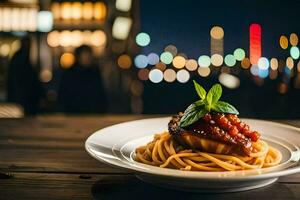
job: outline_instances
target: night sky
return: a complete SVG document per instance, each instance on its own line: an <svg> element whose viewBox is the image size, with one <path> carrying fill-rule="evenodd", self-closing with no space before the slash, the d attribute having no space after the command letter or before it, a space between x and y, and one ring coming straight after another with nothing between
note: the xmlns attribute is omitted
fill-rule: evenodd
<svg viewBox="0 0 300 200"><path fill-rule="evenodd" d="M224 54L233 53L235 48L240 47L244 49L248 52L249 25L254 22L261 24L262 28L262 55L266 57L285 57L289 54L287 51L280 49L278 41L281 34L289 35L290 33L294 32L299 34L300 30L299 16L300 2L299 0L264 1L260 0L235 0L217 1L175 0L169 1L165 0L155 1L140 0L141 12L141 30L150 34L151 40L151 44L142 50L146 54L152 52L161 53L167 44L173 44L178 47L179 52L185 53L189 58L197 58L201 55L206 54L210 55L210 37L209 32L212 26L217 25L222 26L225 32L224 43Z"/></svg>

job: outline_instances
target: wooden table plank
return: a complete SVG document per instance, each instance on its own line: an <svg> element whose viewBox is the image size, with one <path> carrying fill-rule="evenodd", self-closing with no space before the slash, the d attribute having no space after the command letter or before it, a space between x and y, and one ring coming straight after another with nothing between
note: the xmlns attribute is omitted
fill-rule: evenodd
<svg viewBox="0 0 300 200"><path fill-rule="evenodd" d="M90 116L86 117L78 116L67 117L61 116L44 116L35 118L15 119L0 119L0 157L4 158L0 160L0 171L8 171L12 172L17 171L40 172L58 172L77 173L81 172L88 173L125 173L123 171L101 163L90 157L86 152L84 148L84 143L88 136L97 130L113 124L120 123L125 121L143 118L152 116L133 116L120 115L116 116Z"/></svg>
<svg viewBox="0 0 300 200"><path fill-rule="evenodd" d="M210 194L190 193L170 190L161 188L144 183L139 180L132 175L105 175L93 174L84 176L77 174L56 174L48 173L44 174L36 173L14 173L14 178L1 180L0 187L0 199L6 200L13 199L99 199L103 200L110 199L148 199L152 200L157 199L202 199L218 199L222 200L233 199L255 199L270 199L270 194L272 194L272 199L299 199L300 184L296 184L276 183L260 189L237 193L217 194Z"/></svg>
<svg viewBox="0 0 300 200"><path fill-rule="evenodd" d="M212 195L208 194L199 194L173 191L159 188L143 183L124 170L116 169L101 163L90 157L84 150L84 142L89 135L97 130L110 125L130 120L151 117L153 116L132 116L120 115L112 116L40 116L35 118L15 119L0 119L0 171L11 172L14 176L9 179L0 179L0 199L93 199L125 199L129 198L138 199L155 199L159 198L176 199L241 199L241 197L248 199L270 199L270 195L275 199L300 199L300 174L293 175L280 178L278 182L270 186L256 190L241 193L221 194ZM279 120L282 122L294 125L300 127L300 120Z"/></svg>

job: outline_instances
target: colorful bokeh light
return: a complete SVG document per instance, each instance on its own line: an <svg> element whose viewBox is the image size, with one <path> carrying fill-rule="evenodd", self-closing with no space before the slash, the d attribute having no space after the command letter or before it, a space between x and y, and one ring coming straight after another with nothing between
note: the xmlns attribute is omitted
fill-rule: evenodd
<svg viewBox="0 0 300 200"><path fill-rule="evenodd" d="M185 83L188 82L189 78L190 80L190 75L188 71L184 69L182 69L178 71L176 75L176 77L177 81L181 83Z"/></svg>
<svg viewBox="0 0 300 200"><path fill-rule="evenodd" d="M233 75L225 73L221 73L218 78L220 83L226 87L230 89L235 89L239 87L240 86L240 82L239 78Z"/></svg>
<svg viewBox="0 0 300 200"><path fill-rule="evenodd" d="M199 67L198 69L198 73L201 77L205 77L209 76L211 71L210 68L206 67Z"/></svg>
<svg viewBox="0 0 300 200"><path fill-rule="evenodd" d="M233 67L236 63L236 59L235 58L232 54L227 54L229 55L226 55L224 60L225 64L229 67Z"/></svg>
<svg viewBox="0 0 300 200"><path fill-rule="evenodd" d="M249 69L251 65L250 60L249 58L244 58L241 63L241 67L244 69Z"/></svg>
<svg viewBox="0 0 300 200"><path fill-rule="evenodd" d="M291 33L290 38L290 44L293 46L297 46L298 45L298 41L299 41L298 37L296 33Z"/></svg>
<svg viewBox="0 0 300 200"><path fill-rule="evenodd" d="M222 65L223 63L223 56L219 54L213 54L211 57L211 64L214 66L218 67Z"/></svg>
<svg viewBox="0 0 300 200"><path fill-rule="evenodd" d="M177 50L176 46L172 45L169 45L165 47L164 51L166 52L170 52L173 56L173 57L176 56L178 51Z"/></svg>
<svg viewBox="0 0 300 200"><path fill-rule="evenodd" d="M148 80L149 76L149 70L147 69L140 69L138 72L138 78L143 81L144 81Z"/></svg>
<svg viewBox="0 0 300 200"><path fill-rule="evenodd" d="M299 48L295 46L293 46L292 48L291 46L290 53L291 57L296 60L299 58L300 54Z"/></svg>
<svg viewBox="0 0 300 200"><path fill-rule="evenodd" d="M285 35L281 35L283 36L280 36L279 43L281 48L283 49L287 49L289 44L288 39Z"/></svg>
<svg viewBox="0 0 300 200"><path fill-rule="evenodd" d="M146 32L143 32L139 33L136 37L136 43L140 46L145 46L149 45L150 41L150 37L149 34L145 33Z"/></svg>
<svg viewBox="0 0 300 200"><path fill-rule="evenodd" d="M129 55L125 54L124 54L120 56L119 57L117 61L119 67L123 69L129 69L131 67L132 63L131 57Z"/></svg>
<svg viewBox="0 0 300 200"><path fill-rule="evenodd" d="M147 67L148 63L148 60L147 56L143 55L139 55L135 57L134 62L136 67L139 68L143 68Z"/></svg>
<svg viewBox="0 0 300 200"><path fill-rule="evenodd" d="M184 57L180 56L176 56L175 58L174 56L173 62L173 66L176 68L180 69L184 67L186 63L186 61Z"/></svg>
<svg viewBox="0 0 300 200"><path fill-rule="evenodd" d="M199 57L198 60L199 67L209 67L211 63L210 57L206 55L203 55Z"/></svg>
<svg viewBox="0 0 300 200"><path fill-rule="evenodd" d="M233 54L236 60L238 61L242 61L245 57L245 51L243 49L239 48L237 48L234 52L234 54Z"/></svg>
<svg viewBox="0 0 300 200"><path fill-rule="evenodd" d="M147 57L148 59L148 63L151 65L156 65L159 61L159 56L155 53L150 53L150 55L149 53Z"/></svg>
<svg viewBox="0 0 300 200"><path fill-rule="evenodd" d="M158 69L154 69L150 71L149 76L149 80L154 83L158 83L162 81L163 79L163 72Z"/></svg>
<svg viewBox="0 0 300 200"><path fill-rule="evenodd" d="M160 59L163 63L168 64L172 63L173 57L173 55L169 52L164 52L160 55Z"/></svg>
<svg viewBox="0 0 300 200"><path fill-rule="evenodd" d="M164 79L165 81L170 83L175 81L176 79L176 72L172 69L167 69L164 73Z"/></svg>
<svg viewBox="0 0 300 200"><path fill-rule="evenodd" d="M270 66L272 70L277 70L278 68L278 62L277 58L272 58L270 61Z"/></svg>
<svg viewBox="0 0 300 200"><path fill-rule="evenodd" d="M259 58L258 62L258 66L260 70L267 70L268 69L270 64L269 65L269 60L267 58L263 57Z"/></svg>
<svg viewBox="0 0 300 200"><path fill-rule="evenodd" d="M261 37L262 33L261 26L258 24L254 24L256 23L252 24L251 24L249 29L250 35L250 61L252 65L257 64L258 60L261 56Z"/></svg>
<svg viewBox="0 0 300 200"><path fill-rule="evenodd" d="M191 71L195 71L197 69L198 65L197 61L193 59L189 59L188 61L187 59L185 66L187 70Z"/></svg>
<svg viewBox="0 0 300 200"><path fill-rule="evenodd" d="M210 33L211 37L215 39L223 39L224 35L224 31L222 27L218 26L214 26L211 30Z"/></svg>

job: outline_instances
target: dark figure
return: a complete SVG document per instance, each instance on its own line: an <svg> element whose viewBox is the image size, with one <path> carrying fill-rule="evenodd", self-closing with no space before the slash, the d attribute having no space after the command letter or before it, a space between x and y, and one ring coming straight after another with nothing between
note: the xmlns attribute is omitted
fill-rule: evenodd
<svg viewBox="0 0 300 200"><path fill-rule="evenodd" d="M72 113L94 113L105 112L105 108L107 107L106 102L105 94L101 79L100 72L97 66L94 66L92 62L93 62L92 49L87 46L81 46L75 50L75 54L76 60L74 64L71 68L67 70L63 73L60 85L59 94L59 101L61 108L63 112Z"/></svg>
<svg viewBox="0 0 300 200"><path fill-rule="evenodd" d="M33 115L37 113L38 103L39 103L39 99L42 93L42 87L39 81L37 72L34 69L30 62L30 39L28 37L21 39L21 46L19 50L15 54L12 58L8 69L7 82L7 101L10 102L20 104L24 109L25 115Z"/></svg>

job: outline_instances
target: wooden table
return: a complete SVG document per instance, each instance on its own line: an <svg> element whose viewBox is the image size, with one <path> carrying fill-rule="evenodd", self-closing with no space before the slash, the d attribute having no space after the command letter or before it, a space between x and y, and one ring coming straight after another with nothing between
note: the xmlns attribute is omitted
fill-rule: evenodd
<svg viewBox="0 0 300 200"><path fill-rule="evenodd" d="M0 200L13 199L13 200L22 199L149 199L153 200L158 199L196 199L200 200L207 199L272 199L300 199L300 174L280 178L275 184L256 190L244 192L224 194L202 194L181 192L163 189L144 183L137 179L134 175L122 170L116 169L101 163L92 158L85 152L84 143L87 137L92 133L97 130L110 125L130 120L150 117L148 116L110 116L54 116L41 116L33 118L15 119L0 119ZM300 127L300 120L293 121L280 121Z"/></svg>

